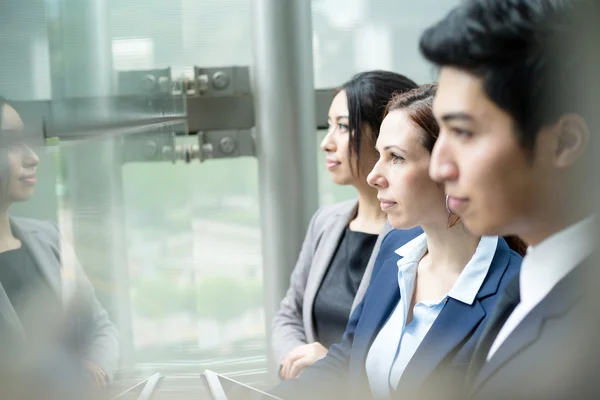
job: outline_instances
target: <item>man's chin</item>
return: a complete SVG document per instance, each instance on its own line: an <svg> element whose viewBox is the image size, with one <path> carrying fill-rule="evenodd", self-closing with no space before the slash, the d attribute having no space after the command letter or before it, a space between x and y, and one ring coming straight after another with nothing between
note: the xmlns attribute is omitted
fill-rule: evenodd
<svg viewBox="0 0 600 400"><path fill-rule="evenodd" d="M460 215L460 220L462 221L463 225L468 232L476 236L490 236L495 235L489 221L482 217L478 216L471 212L467 212Z"/></svg>
<svg viewBox="0 0 600 400"><path fill-rule="evenodd" d="M476 236L503 236L501 227L491 221L480 218L473 217L461 217L464 226L468 232Z"/></svg>

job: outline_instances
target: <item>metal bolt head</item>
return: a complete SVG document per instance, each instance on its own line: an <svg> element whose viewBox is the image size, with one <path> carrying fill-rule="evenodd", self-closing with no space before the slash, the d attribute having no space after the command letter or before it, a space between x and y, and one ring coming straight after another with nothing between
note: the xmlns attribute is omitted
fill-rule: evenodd
<svg viewBox="0 0 600 400"><path fill-rule="evenodd" d="M140 86L141 90L146 93L149 93L155 91L158 85L158 81L155 75L151 74L147 74L141 79Z"/></svg>
<svg viewBox="0 0 600 400"><path fill-rule="evenodd" d="M230 82L230 77L225 72L221 71L217 71L212 75L212 79L211 79L213 87L218 90L222 90L228 87L228 86Z"/></svg>
<svg viewBox="0 0 600 400"><path fill-rule="evenodd" d="M197 87L198 92L201 94L205 93L208 89L209 79L207 75L205 74L201 74L196 77L196 81L195 84Z"/></svg>
<svg viewBox="0 0 600 400"><path fill-rule="evenodd" d="M156 156L158 151L158 147L157 143L153 140L146 140L141 147L141 152L144 158L148 159L152 159Z"/></svg>
<svg viewBox="0 0 600 400"><path fill-rule="evenodd" d="M162 150L162 154L164 159L171 160L174 164L175 162L175 150L170 146L163 146Z"/></svg>
<svg viewBox="0 0 600 400"><path fill-rule="evenodd" d="M229 137L223 137L220 141L220 147L221 151L225 154L229 154L233 153L236 149L237 145L236 141L233 138Z"/></svg>
<svg viewBox="0 0 600 400"><path fill-rule="evenodd" d="M160 92L161 92L165 93L170 91L170 86L172 86L171 79L170 81L169 77L163 76L158 79L158 85Z"/></svg>
<svg viewBox="0 0 600 400"><path fill-rule="evenodd" d="M212 158L213 156L213 145L210 143L205 143L201 145L200 151L202 154L203 158Z"/></svg>

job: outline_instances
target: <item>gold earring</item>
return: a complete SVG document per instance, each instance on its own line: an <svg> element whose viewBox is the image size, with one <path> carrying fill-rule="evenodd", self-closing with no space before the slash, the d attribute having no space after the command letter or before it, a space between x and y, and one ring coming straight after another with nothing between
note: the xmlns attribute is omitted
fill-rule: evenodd
<svg viewBox="0 0 600 400"><path fill-rule="evenodd" d="M460 217L449 208L449 197L450 196L446 195L446 207L448 212L448 216L446 229L448 230L456 225L456 224L460 218ZM451 223L451 222L453 216L457 217L455 221Z"/></svg>

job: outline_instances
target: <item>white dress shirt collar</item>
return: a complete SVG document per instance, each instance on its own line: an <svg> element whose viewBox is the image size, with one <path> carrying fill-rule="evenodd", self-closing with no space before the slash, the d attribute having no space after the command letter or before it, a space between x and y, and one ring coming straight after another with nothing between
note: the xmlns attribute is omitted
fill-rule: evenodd
<svg viewBox="0 0 600 400"><path fill-rule="evenodd" d="M596 242L595 217L591 216L553 235L537 245L529 247L523 261L520 273L520 288L521 302L525 304L537 304L549 293L556 284L593 252Z"/></svg>
<svg viewBox="0 0 600 400"><path fill-rule="evenodd" d="M519 277L520 301L499 331L487 355L487 360L490 360L500 347L527 316L552 290L566 275L579 265L593 252L596 242L595 216L591 216L553 235L535 246L530 246L522 263Z"/></svg>
<svg viewBox="0 0 600 400"><path fill-rule="evenodd" d="M474 254L461 273L459 277L448 294L448 296L469 305L473 303L487 275L497 248L498 240L498 236L485 236L481 238ZM423 256L427 251L427 245L426 234L424 233L395 251L398 255L402 257L397 264L400 271L405 270L415 263L418 263Z"/></svg>

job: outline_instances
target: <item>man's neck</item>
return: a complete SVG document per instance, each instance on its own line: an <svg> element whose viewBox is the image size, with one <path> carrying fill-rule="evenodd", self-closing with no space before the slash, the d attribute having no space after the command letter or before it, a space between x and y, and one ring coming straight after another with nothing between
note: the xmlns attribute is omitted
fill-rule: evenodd
<svg viewBox="0 0 600 400"><path fill-rule="evenodd" d="M528 245L532 246L536 246L556 234L594 214L590 209L580 209L578 210L572 210L571 212L561 215L555 215L551 217L540 219L540 222L524 233L519 235L523 238Z"/></svg>

